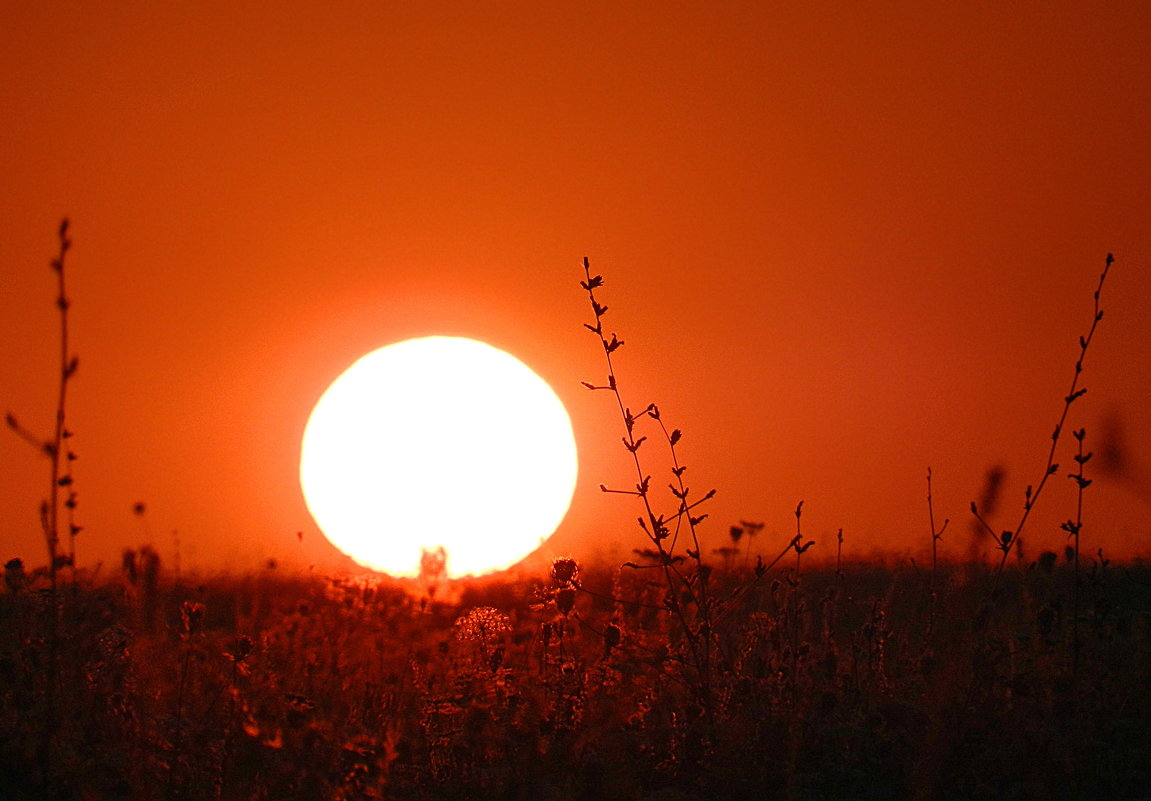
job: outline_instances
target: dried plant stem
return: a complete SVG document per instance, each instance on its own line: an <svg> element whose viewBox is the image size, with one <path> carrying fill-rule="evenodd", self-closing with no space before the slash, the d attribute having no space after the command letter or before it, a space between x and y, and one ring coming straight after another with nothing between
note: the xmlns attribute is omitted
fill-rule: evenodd
<svg viewBox="0 0 1151 801"><path fill-rule="evenodd" d="M801 641L801 614L803 605L799 595L801 572L801 558L803 553L814 544L814 541L803 542L801 518L804 501L800 500L794 512L796 521L796 533L792 540L792 545L796 555L795 575L793 580L789 582L791 586L788 614L791 637L790 660L790 690L793 701L798 697L798 684L799 652Z"/></svg>
<svg viewBox="0 0 1151 801"><path fill-rule="evenodd" d="M643 516L637 520L652 546L658 567L662 572L668 590L665 603L682 630L697 677L696 695L706 717L710 718L712 710L711 667L713 652L712 602L708 590L709 567L703 562L697 527L708 515L693 515L695 508L715 495L712 489L696 501L689 501L690 491L682 477L687 467L679 462L676 446L683 434L678 428L669 432L656 405L651 403L637 415L623 402L612 356L625 343L614 333L608 338L602 321L608 309L597 301L595 290L603 286L603 276L592 276L589 261L585 256L583 263L585 278L580 284L587 293L595 322L584 326L598 337L604 352L607 368L607 384L601 385L583 382L589 390L608 390L614 397L624 425L623 445L629 453L636 472L637 482L634 490L610 489L601 484L601 491L636 496L643 506ZM669 517L656 513L651 494L652 476L645 471L638 452L648 437L636 435L637 421L646 416L657 422L669 447L674 480L669 489L678 502L677 511ZM683 559L674 553L685 521L693 547L683 549L696 568L688 575L676 564ZM681 598L685 596L695 608L694 619L690 619Z"/></svg>
<svg viewBox="0 0 1151 801"><path fill-rule="evenodd" d="M68 236L69 220L64 218L57 229L58 252L49 265L57 276L57 294L56 301L60 322L60 365L54 428L51 439L42 440L20 424L12 413L6 414L6 424L18 436L50 458L50 480L47 498L40 504L40 518L48 555L49 600L51 605L47 634L48 652L44 667L45 685L45 708L44 727L38 749L38 759L43 781L47 782L54 768L54 743L58 720L57 697L60 667L60 628L61 607L58 592L60 566L72 565L72 584L76 589L74 536L79 530L72 513L76 505L71 465L76 455L65 446L72 433L66 428L66 406L68 386L77 369L77 358L69 353L68 322L69 300L66 293L65 274L66 255L72 244ZM69 554L60 554L61 495L65 497L63 504L68 510Z"/></svg>
<svg viewBox="0 0 1151 801"><path fill-rule="evenodd" d="M795 510L796 526L796 534L792 541L792 545L796 554L796 579L798 580L800 576L801 555L816 543L812 539L804 542L801 528L801 516L804 503L802 499L797 505Z"/></svg>
<svg viewBox="0 0 1151 801"><path fill-rule="evenodd" d="M184 698L191 657L191 649L186 644L179 674L174 725L174 733L171 747L172 751L171 761L168 767L167 783L165 797L170 800L176 797L176 774L182 753L183 726L184 722Z"/></svg>
<svg viewBox="0 0 1151 801"><path fill-rule="evenodd" d="M252 639L246 635L242 635L236 639L226 654L232 665L231 674L228 688L229 698L228 710L226 715L224 740L220 755L218 773L216 784L216 797L217 801L225 797L225 789L228 778L228 767L233 756L235 735L240 726L240 712L243 706L239 703L240 693L239 683L241 675L247 675L247 668L242 668L254 645Z"/></svg>
<svg viewBox="0 0 1151 801"><path fill-rule="evenodd" d="M52 477L49 502L49 526L46 532L53 563L60 560L71 566L74 581L75 577L75 536L79 530L73 518L76 501L71 466L76 456L66 445L72 435L66 426L66 406L69 384L78 367L78 359L69 352L69 311L71 303L66 291L65 278L65 256L72 244L67 235L69 223L65 218L58 229L59 253L51 265L57 276L57 305L60 321L59 378L54 433L50 452ZM59 559L61 520L61 493L66 495L63 505L67 510L68 540L68 554L63 560Z"/></svg>
<svg viewBox="0 0 1151 801"><path fill-rule="evenodd" d="M927 483L927 501L931 534L932 554L932 588L934 592L937 573L937 566L938 562L937 553L937 547L940 540L949 523L949 519L945 519L943 525L937 531L934 518L932 487L932 480L933 476L931 468L928 466L926 479Z"/></svg>
<svg viewBox="0 0 1151 801"><path fill-rule="evenodd" d="M171 755L169 760L165 798L171 801L177 794L176 774L182 757L185 709L185 693L189 674L193 648L193 640L199 633L205 609L202 603L185 601L181 606L181 619L182 629L180 636L183 651L177 689L174 728L171 745Z"/></svg>
<svg viewBox="0 0 1151 801"><path fill-rule="evenodd" d="M1087 334L1079 337L1080 353L1076 361L1070 387L1064 398L1064 405L1059 419L1053 431L1044 471L1037 485L1027 487L1022 514L1014 529L997 533L980 513L976 503L972 501L970 508L976 519L991 536L1002 553L996 573L997 579L1001 575L1008 555L1018 543L1021 532L1049 478L1057 472L1059 466L1054 460L1057 446L1072 404L1086 393L1086 389L1078 386L1086 354L1103 315L1100 305L1101 292L1114 258L1112 254L1108 254L1093 296L1094 306L1092 322Z"/></svg>
<svg viewBox="0 0 1151 801"><path fill-rule="evenodd" d="M949 523L949 519L945 519L943 525L937 531L934 517L932 487L932 470L928 466L926 479L927 483L927 501L931 534L932 556L932 564L930 586L930 607L927 631L929 637L933 630L936 614L936 607L938 595L937 586L937 573L938 565L937 550L938 544Z"/></svg>
<svg viewBox="0 0 1151 801"><path fill-rule="evenodd" d="M1079 629L1080 548L1080 535L1083 523L1083 498L1085 489L1093 482L1085 477L1085 464L1093 457L1091 452L1084 453L1085 429L1080 428L1072 433L1078 443L1078 451L1074 458L1077 464L1077 473L1067 474L1077 485L1076 515L1074 520L1068 520L1061 526L1074 541L1074 571L1072 591L1072 649L1073 677L1078 678L1081 645Z"/></svg>
<svg viewBox="0 0 1151 801"><path fill-rule="evenodd" d="M40 518L48 555L48 575L53 596L58 588L58 569L65 564L72 565L75 580L75 556L74 537L81 529L75 524L74 513L76 502L71 465L76 456L66 444L72 435L66 424L66 406L69 384L78 367L78 360L69 350L69 300L66 292L65 273L66 255L72 244L68 234L69 222L65 217L58 229L59 251L50 264L57 277L57 291L56 304L60 319L59 364L59 376L53 433L50 439L42 440L18 422L10 411L6 416L6 424L16 435L50 458L49 493L40 505ZM69 552L65 555L60 554L61 504L67 509Z"/></svg>

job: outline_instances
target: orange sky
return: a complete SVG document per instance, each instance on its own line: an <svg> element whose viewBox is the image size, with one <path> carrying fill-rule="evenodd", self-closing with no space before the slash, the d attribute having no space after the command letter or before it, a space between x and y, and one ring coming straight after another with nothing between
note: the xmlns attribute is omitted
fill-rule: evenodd
<svg viewBox="0 0 1151 801"><path fill-rule="evenodd" d="M1014 525L1026 483L1038 481L1106 252L1118 258L1103 295L1105 314L1071 421L1098 451L1105 417L1121 420L1131 463L1124 477L1098 477L1087 493L1084 547L1118 556L1151 552L1151 157L1151 15L1145 2L967 3L944 9L917 3L665 3L251 2L93 3L44 1L0 6L0 405L36 431L51 430L56 339L51 259L58 218L72 217L73 342L82 364L72 391L82 562L115 561L122 546L151 542L170 559L177 533L184 563L236 567L264 557L330 564L332 556L306 512L296 479L299 439L310 408L328 383L367 350L424 333L476 336L517 355L550 381L572 412L582 458L580 488L554 548L581 554L613 542L625 549L642 545L628 498L601 496L596 486L631 482L611 399L578 386L602 378L602 353L581 324L590 318L578 282L585 253L606 277L612 325L628 343L617 364L631 404L659 403L670 423L685 430L683 454L696 489L718 488L709 525L717 547L737 519L765 520L764 551L784 543L802 498L805 531L827 549L842 526L848 553L920 551L928 543L924 473L934 468L936 515L954 520L943 542L956 555L967 551L969 506L993 463L1007 467L1001 527ZM11 433L0 436L0 558L45 559L37 515L48 464ZM1063 544L1057 524L1073 513L1073 488L1061 471L1029 525L1029 548Z"/></svg>

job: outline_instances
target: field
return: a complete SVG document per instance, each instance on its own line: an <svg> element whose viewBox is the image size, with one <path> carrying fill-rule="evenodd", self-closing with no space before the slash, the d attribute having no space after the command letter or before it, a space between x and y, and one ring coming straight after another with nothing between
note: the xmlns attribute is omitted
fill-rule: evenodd
<svg viewBox="0 0 1151 801"><path fill-rule="evenodd" d="M661 570L557 561L550 570L486 580L403 584L368 576L289 576L271 567L259 575L176 580L149 550L127 554L121 574L98 583L61 577L59 590L9 562L0 619L0 799L277 799L1112 798L1148 798L1151 785L1151 569L1084 559L1076 581L1073 554L1044 554L1033 564L917 567L856 564L808 570L793 547L771 571L732 548L727 563L703 577L714 614L702 632L688 592L671 598Z"/></svg>
<svg viewBox="0 0 1151 801"><path fill-rule="evenodd" d="M995 530L972 503L974 531L995 547L991 562L940 563L935 549L948 523L936 527L927 472L931 558L891 564L839 561L812 564L797 505L795 537L765 546L758 523L731 525L729 545L703 552L700 507L715 493L691 494L677 448L682 433L666 425L655 403L635 412L624 403L612 356L624 343L604 325L603 280L583 261L592 331L606 359L607 384L584 383L618 405L635 488L600 488L635 500L642 532L633 562L582 564L576 556L483 579L447 580L443 560L426 551L421 579L398 581L373 573L331 575L288 573L271 564L258 574L200 576L165 570L152 548L126 551L117 575L98 577L75 568L72 473L64 403L77 361L69 357L64 258L70 244L64 222L56 261L62 345L56 431L42 442L9 414L7 425L51 459L50 493L41 510L49 566L29 571L19 559L8 560L0 606L0 799L276 799L667 799L1151 799L1151 568L1081 553L1082 499L1088 485L1084 429L1072 430L1078 501L1064 552L1024 559L1020 535L1049 478L1059 473L1055 452L1080 388L1084 358L1102 315L1099 296L1113 259L1108 256L1094 296L1094 307L1040 480L1027 488L1022 515L1012 530ZM672 502L653 489L649 437L661 444Z"/></svg>

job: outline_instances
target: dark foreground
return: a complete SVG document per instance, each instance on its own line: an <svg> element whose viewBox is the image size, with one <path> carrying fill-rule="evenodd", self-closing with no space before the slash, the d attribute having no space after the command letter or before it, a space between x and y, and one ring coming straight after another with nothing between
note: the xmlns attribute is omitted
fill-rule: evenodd
<svg viewBox="0 0 1151 801"><path fill-rule="evenodd" d="M582 799L1151 798L1151 568L1083 562L1077 590L1071 563L1051 553L1033 565L1011 565L999 579L989 568L913 569L854 565L842 571L718 570L707 579L716 614L702 631L692 609L670 602L660 570L592 569L465 584L410 588L367 578L291 578L270 570L259 576L176 582L146 568L97 586L63 583L54 600L43 581L13 582L0 600L0 799Z"/></svg>

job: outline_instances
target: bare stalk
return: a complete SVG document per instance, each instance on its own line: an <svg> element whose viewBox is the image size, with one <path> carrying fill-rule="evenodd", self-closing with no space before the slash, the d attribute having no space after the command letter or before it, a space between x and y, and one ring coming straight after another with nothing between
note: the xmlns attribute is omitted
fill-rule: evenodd
<svg viewBox="0 0 1151 801"><path fill-rule="evenodd" d="M843 579L842 560L842 548L844 541L843 529L839 527L837 534L836 568L836 573L837 583L841 584Z"/></svg>
<svg viewBox="0 0 1151 801"><path fill-rule="evenodd" d="M1028 485L1025 492L1025 500L1021 517L1014 528L997 533L979 512L977 505L973 500L970 507L976 519L991 536L1002 553L996 573L997 580L1001 574L1008 555L1019 541L1020 534L1049 478L1058 471L1059 466L1054 460L1057 446L1072 404L1086 393L1086 389L1078 386L1086 354L1103 315L1100 305L1101 292L1114 258L1109 252L1093 296L1094 306L1092 322L1087 334L1079 337L1080 353L1076 361L1070 388L1065 396L1062 412L1051 436L1051 441L1043 474L1036 486Z"/></svg>
<svg viewBox="0 0 1151 801"><path fill-rule="evenodd" d="M1093 482L1085 477L1085 463L1093 457L1091 452L1084 453L1085 429L1080 428L1072 433L1078 443L1078 453L1073 457L1077 464L1077 472L1068 475L1077 485L1076 519L1067 521L1061 526L1074 541L1074 581L1072 591L1073 671L1073 677L1078 678L1081 645L1079 633L1080 535L1083 523L1083 502L1084 490Z"/></svg>
<svg viewBox="0 0 1151 801"><path fill-rule="evenodd" d="M928 635L933 630L937 599L937 547L940 540L949 523L949 519L945 519L943 525L937 531L934 519L932 488L932 470L928 466L927 473L927 501L931 534L932 556L932 564L930 588L930 608L928 628Z"/></svg>
<svg viewBox="0 0 1151 801"><path fill-rule="evenodd" d="M52 460L52 492L50 500L51 537L58 551L60 542L60 496L64 494L63 506L66 510L68 543L68 554L60 561L71 567L73 579L75 579L75 538L80 529L75 522L74 512L77 502L72 473L72 465L77 455L66 445L73 433L66 427L66 403L69 385L78 367L78 357L70 353L69 342L69 311L71 303L66 291L65 278L65 256L72 244L67 235L69 223L65 218L59 228L59 254L51 265L57 276L57 303L60 319L60 343L59 378L54 436L50 455Z"/></svg>
<svg viewBox="0 0 1151 801"><path fill-rule="evenodd" d="M68 312L70 305L65 286L65 260L72 243L68 236L69 220L64 218L58 228L58 253L49 264L57 276L56 304L60 317L60 365L54 429L51 439L43 440L21 425L12 413L6 414L6 423L16 434L50 459L50 480L47 498L40 504L40 520L48 555L48 572L52 609L48 621L48 653L45 668L45 713L43 734L38 747L42 779L46 785L54 766L54 743L58 718L57 697L60 663L60 618L61 608L58 595L58 570L64 565L72 565L73 586L75 582L74 537L80 530L75 524L73 514L76 504L71 467L76 455L65 446L72 433L66 427L66 405L68 384L76 372L78 361L69 351L68 328ZM60 554L61 496L68 511L69 554Z"/></svg>
<svg viewBox="0 0 1151 801"><path fill-rule="evenodd" d="M65 564L74 565L74 537L81 529L75 525L73 514L76 504L71 467L76 455L64 446L72 435L66 426L66 405L68 386L78 367L78 359L69 353L69 340L68 311L70 306L65 283L65 260L72 243L68 235L69 221L65 217L58 228L59 251L49 264L57 276L57 292L56 305L60 316L59 377L53 434L50 439L44 441L20 424L10 411L6 416L6 424L19 437L47 456L50 461L50 480L47 498L41 503L40 518L48 554L48 574L52 591L56 591L58 583L58 569ZM60 510L62 492L65 496L64 505L68 511L69 554L60 555Z"/></svg>
<svg viewBox="0 0 1151 801"><path fill-rule="evenodd" d="M795 510L796 526L796 534L792 541L792 544L796 554L796 580L800 575L801 555L816 543L812 540L803 543L803 538L801 530L801 517L804 501L800 500Z"/></svg>
<svg viewBox="0 0 1151 801"><path fill-rule="evenodd" d="M600 340L607 366L607 379L604 385L582 382L590 391L606 390L613 395L624 424L622 443L631 456L637 479L634 490L611 489L600 484L603 492L631 495L638 498L644 510L637 522L653 548L651 552L668 588L665 604L680 625L698 678L697 695L706 716L711 715L712 605L707 583L712 568L703 562L697 528L708 515L695 512L699 506L714 496L714 488L693 501L683 476L687 466L680 463L676 447L682 436L680 429L668 430L654 402L635 415L623 401L613 362L613 353L625 344L614 332L608 337L602 321L609 308L599 303L595 291L605 284L601 275L591 275L589 259L582 260L586 279L579 283L587 293L595 321L584 326ZM667 486L677 502L677 510L669 516L656 513L651 490L652 477L644 468L638 453L648 437L638 435L637 425L643 417L649 417L658 424L670 451L673 481ZM674 553L685 524L692 546L683 548L695 569L689 573L681 570L678 563L684 559ZM680 596L684 594L695 608L694 620L690 619Z"/></svg>

